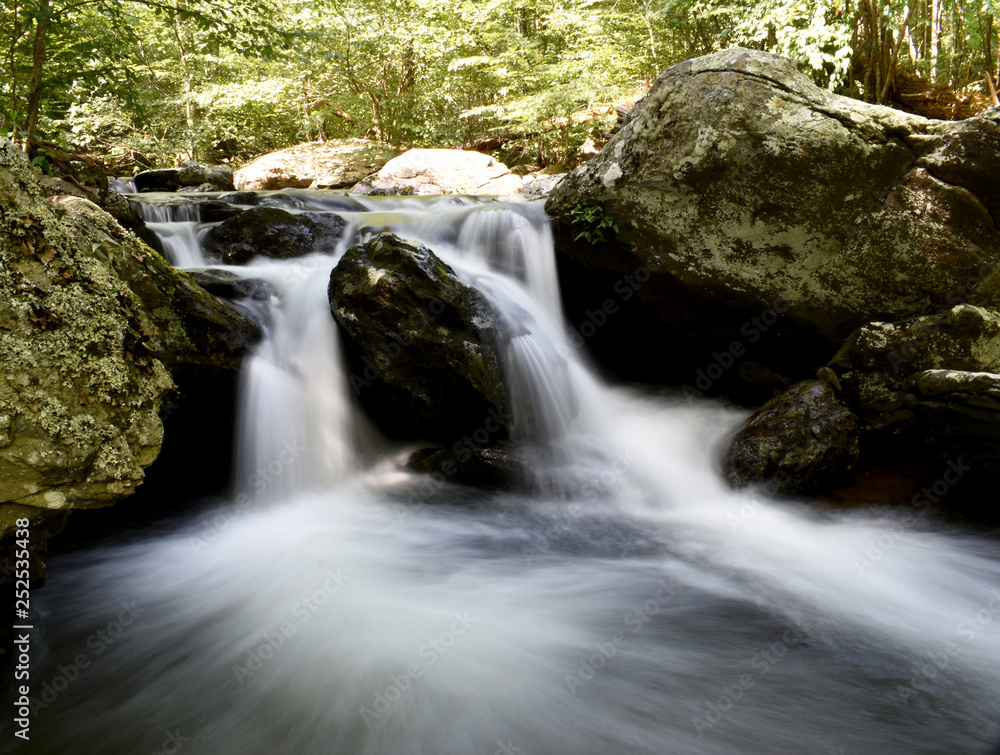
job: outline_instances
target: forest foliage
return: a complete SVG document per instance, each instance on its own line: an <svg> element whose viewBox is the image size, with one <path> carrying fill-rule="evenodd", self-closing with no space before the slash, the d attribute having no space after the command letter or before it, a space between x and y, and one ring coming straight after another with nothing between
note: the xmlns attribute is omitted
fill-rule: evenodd
<svg viewBox="0 0 1000 755"><path fill-rule="evenodd" d="M102 156L120 171L172 164L183 158L236 161L302 141L365 135L398 146L474 146L501 150L507 162L538 166L573 163L615 124L614 105L638 100L659 72L676 61L740 44L802 59L818 85L872 102L917 106L934 86L988 105L1000 66L998 0L479 0L0 0L0 27L3 31L0 106L5 132L42 158L46 149L72 149Z"/></svg>

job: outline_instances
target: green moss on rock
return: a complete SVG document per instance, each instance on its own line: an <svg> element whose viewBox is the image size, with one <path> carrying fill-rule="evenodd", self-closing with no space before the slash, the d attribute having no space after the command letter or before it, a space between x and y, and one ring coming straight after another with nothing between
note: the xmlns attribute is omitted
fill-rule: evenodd
<svg viewBox="0 0 1000 755"><path fill-rule="evenodd" d="M235 367L248 343L260 334L252 322L199 288L89 200L61 195L47 200L25 157L7 141L0 142L0 539L10 531L5 524L27 507L47 511L107 505L131 493L143 481L143 469L156 459L164 434L158 413L162 399L175 386L170 370L179 365L204 364Z"/></svg>

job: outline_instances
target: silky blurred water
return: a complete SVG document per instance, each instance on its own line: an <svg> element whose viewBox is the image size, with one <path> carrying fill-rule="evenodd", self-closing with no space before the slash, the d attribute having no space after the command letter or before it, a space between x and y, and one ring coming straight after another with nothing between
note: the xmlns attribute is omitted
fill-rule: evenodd
<svg viewBox="0 0 1000 755"><path fill-rule="evenodd" d="M732 492L716 472L723 442L745 415L713 403L605 385L565 335L547 222L538 204L471 201L358 200L300 193L299 208L337 210L349 220L348 237L333 249L297 261L257 261L237 272L270 281L276 293L268 338L244 365L234 494L132 541L53 559L43 592L30 753L434 753L618 754L639 753L985 753L1000 734L1000 547L987 536L895 509L838 512L807 501L774 501L761 492ZM481 290L500 315L515 435L536 478L530 492L484 492L402 470L409 449L382 441L357 408L326 297L328 273L350 242L388 228L428 244L468 282Z"/></svg>

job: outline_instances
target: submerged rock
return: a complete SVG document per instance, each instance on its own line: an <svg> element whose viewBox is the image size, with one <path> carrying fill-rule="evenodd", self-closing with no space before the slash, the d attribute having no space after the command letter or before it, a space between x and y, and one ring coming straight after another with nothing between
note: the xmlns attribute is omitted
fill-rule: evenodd
<svg viewBox="0 0 1000 755"><path fill-rule="evenodd" d="M135 184L138 191L175 191L188 187L202 191L234 191L232 167L227 166L209 165L186 160L180 167L144 171L135 176Z"/></svg>
<svg viewBox="0 0 1000 755"><path fill-rule="evenodd" d="M767 483L776 493L788 495L815 491L847 479L859 453L859 430L856 416L840 402L833 387L826 381L817 379L799 382L767 403L747 421L732 441L723 463L724 476L733 486L740 487L753 483Z"/></svg>
<svg viewBox="0 0 1000 755"><path fill-rule="evenodd" d="M245 207L234 206L227 202L216 199L198 203L200 221L208 223L222 222L245 211Z"/></svg>
<svg viewBox="0 0 1000 755"><path fill-rule="evenodd" d="M352 371L351 382L369 416L390 436L408 439L430 439L448 441L484 427L495 440L506 436L506 395L497 350L496 318L482 295L461 281L430 249L386 233L349 248L332 273L329 288L331 310L345 336Z"/></svg>
<svg viewBox="0 0 1000 755"><path fill-rule="evenodd" d="M989 306L1000 305L1000 283L993 271L1000 262L1000 239L994 218L1000 218L1000 109L960 122L933 121L833 94L814 85L794 61L764 52L735 48L678 64L666 70L597 157L568 175L553 190L545 207L553 217L563 290L572 320L579 321L610 296L623 307L588 343L618 373L689 384L717 353L736 344L743 355L794 379L813 373L854 329L872 320L892 320L930 313L961 300ZM740 376L730 369L708 392L719 392ZM777 310L781 316L761 329L764 313Z"/></svg>
<svg viewBox="0 0 1000 755"><path fill-rule="evenodd" d="M523 179L489 156L478 152L449 149L413 149L389 161L377 173L366 178L351 189L351 194L378 195L427 195L450 194L477 195L508 195L517 193L523 187Z"/></svg>
<svg viewBox="0 0 1000 755"><path fill-rule="evenodd" d="M480 446L474 442L468 443L459 442L447 449L429 449L415 453L406 465L411 470L432 476L436 479L491 490L506 490L526 483L530 477L530 470L515 454L514 444L509 441L493 441Z"/></svg>
<svg viewBox="0 0 1000 755"><path fill-rule="evenodd" d="M222 224L211 229L204 239L203 248L207 254L220 258L227 264L244 264L257 255L281 259L297 257L316 251L330 249L346 228L346 223L340 216L331 214L296 214L274 207L253 207L226 219Z"/></svg>

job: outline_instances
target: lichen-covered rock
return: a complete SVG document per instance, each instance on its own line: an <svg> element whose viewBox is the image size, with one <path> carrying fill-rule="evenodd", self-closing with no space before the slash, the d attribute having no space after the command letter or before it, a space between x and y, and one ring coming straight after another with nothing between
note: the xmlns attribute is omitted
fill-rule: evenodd
<svg viewBox="0 0 1000 755"><path fill-rule="evenodd" d="M19 515L39 522L64 509L106 505L130 494L143 479L143 469L155 460L163 437L158 413L163 396L174 387L170 369L194 365L234 369L247 343L260 333L253 323L194 284L88 200L68 195L46 199L24 156L6 140L0 143L0 512L0 538L9 531L6 526Z"/></svg>
<svg viewBox="0 0 1000 755"><path fill-rule="evenodd" d="M204 251L208 254L220 258L227 264L244 264L255 256L260 255L281 259L296 257L324 249L330 249L346 227L346 223L340 216L331 214L296 214L274 207L254 207L228 218L220 225L210 230L203 243Z"/></svg>
<svg viewBox="0 0 1000 755"><path fill-rule="evenodd" d="M874 322L862 326L851 335L829 364L838 372L844 390L845 400L860 416L864 431L906 430L914 418L911 394L914 374L930 370L953 370L967 372L1000 372L1000 313L970 305L958 305L942 313L903 320L894 323Z"/></svg>
<svg viewBox="0 0 1000 755"><path fill-rule="evenodd" d="M815 491L848 478L859 453L859 430L856 416L839 401L833 386L824 380L814 379L797 383L767 403L747 421L733 439L723 462L724 475L733 486L740 487L753 483L767 483L775 492L788 495Z"/></svg>
<svg viewBox="0 0 1000 755"><path fill-rule="evenodd" d="M498 358L494 314L481 294L458 279L453 270L427 248L389 234L379 234L347 251L332 272L329 289L331 310L345 336L352 369L351 382L367 412L385 433L398 438L450 441L492 422L500 424L493 438L503 439L506 395Z"/></svg>
<svg viewBox="0 0 1000 755"><path fill-rule="evenodd" d="M134 180L138 191L176 191L184 187L199 187L205 184L210 186L201 190L220 191L233 191L235 187L233 181L234 175L231 167L223 165L209 165L186 160L178 167L144 171L135 176Z"/></svg>
<svg viewBox="0 0 1000 755"><path fill-rule="evenodd" d="M746 331L755 316L781 302L783 315L747 356L793 378L813 372L853 329L871 320L893 320L933 312L958 300L997 306L1000 288L992 271L1000 265L1000 189L1000 109L961 122L934 121L843 97L814 86L794 61L768 53L736 48L677 64L663 72L617 134L593 160L571 173L554 188L545 207L556 220L556 243L570 314L577 320L638 268L648 279L633 291L627 306L590 341L616 359L622 371L647 366L646 377L667 374L683 383L720 348L737 339L749 348Z"/></svg>
<svg viewBox="0 0 1000 755"><path fill-rule="evenodd" d="M108 504L132 492L157 454L163 437L158 411L162 397L174 385L164 365L150 355L140 332L123 312L137 309L137 299L111 265L112 254L145 254L150 251L117 228L118 239L103 232L82 235L66 219L68 202L58 209L45 200L25 161L7 141L0 143L0 214L3 220L0 248L0 485L4 525L16 514L30 511L40 517L48 510ZM72 198L95 209L87 200Z"/></svg>
<svg viewBox="0 0 1000 755"><path fill-rule="evenodd" d="M348 139L305 143L263 155L237 171L235 175L236 188L242 191L294 188L335 189L349 188L367 176L377 171L388 161L397 155L398 151L382 144L363 139Z"/></svg>
<svg viewBox="0 0 1000 755"><path fill-rule="evenodd" d="M452 149L412 149L386 163L377 173L366 178L351 189L351 193L367 195L426 195L449 194L474 195L508 195L517 193L523 187L523 179L510 171L505 165L482 153Z"/></svg>
<svg viewBox="0 0 1000 755"><path fill-rule="evenodd" d="M91 201L114 218L123 228L131 232L157 251L162 253L161 243L139 215L128 200L116 191L76 185L67 180L49 176L43 176L38 180L47 197L66 196L73 196Z"/></svg>
<svg viewBox="0 0 1000 755"><path fill-rule="evenodd" d="M222 222L245 211L245 207L234 206L227 202L216 199L198 203L199 214L201 222L211 223Z"/></svg>
<svg viewBox="0 0 1000 755"><path fill-rule="evenodd" d="M526 175L523 179L523 185L518 191L519 194L531 197L542 197L548 195L562 179L567 174L563 173L552 174L535 173Z"/></svg>
<svg viewBox="0 0 1000 755"><path fill-rule="evenodd" d="M927 370L914 375L911 383L912 393L911 408L917 418L921 434L948 458L961 458L979 472L984 471L993 475L1000 473L1000 374L984 372L969 372L953 370Z"/></svg>

